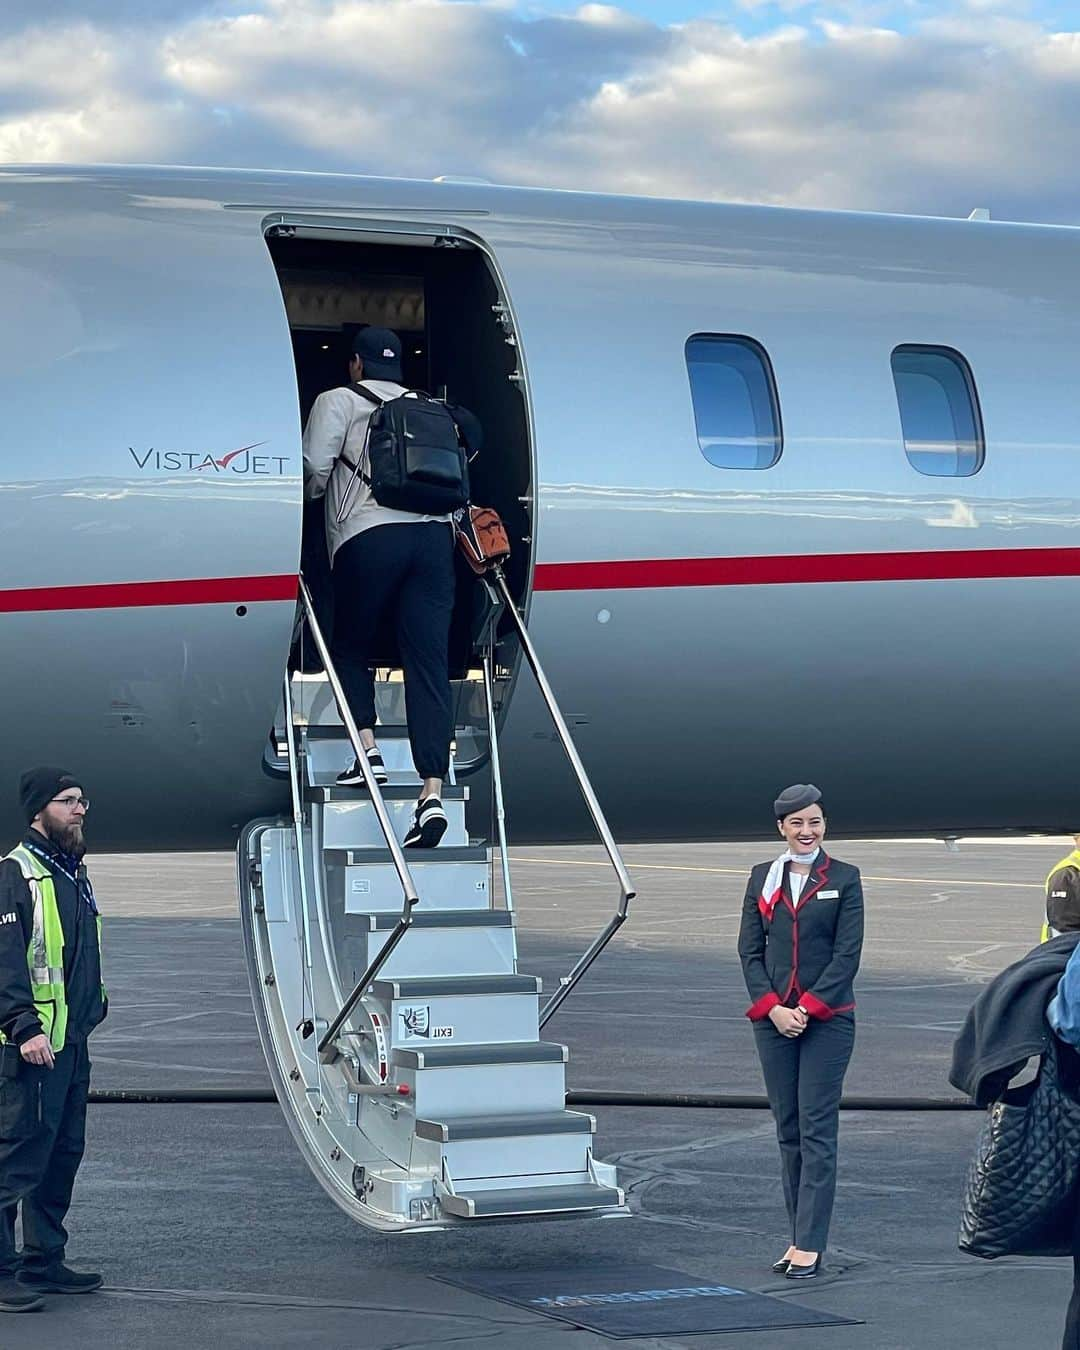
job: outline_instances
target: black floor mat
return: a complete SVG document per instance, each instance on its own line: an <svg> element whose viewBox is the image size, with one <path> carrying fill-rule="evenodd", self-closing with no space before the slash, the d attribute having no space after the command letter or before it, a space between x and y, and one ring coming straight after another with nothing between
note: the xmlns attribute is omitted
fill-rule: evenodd
<svg viewBox="0 0 1080 1350"><path fill-rule="evenodd" d="M830 1325L858 1324L856 1319L829 1314L780 1298L758 1294L682 1272L654 1266L636 1265L622 1267L574 1268L512 1271L486 1270L459 1275L436 1277L450 1284L591 1330L613 1338L728 1332Z"/></svg>

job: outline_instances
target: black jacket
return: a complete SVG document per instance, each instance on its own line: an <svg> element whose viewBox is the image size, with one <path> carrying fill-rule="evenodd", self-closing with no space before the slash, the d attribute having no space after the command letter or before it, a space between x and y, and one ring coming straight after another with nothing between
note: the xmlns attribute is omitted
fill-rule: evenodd
<svg viewBox="0 0 1080 1350"><path fill-rule="evenodd" d="M792 906L788 886L788 867L784 868L782 896L769 916L759 898L771 863L760 863L752 869L744 898L738 950L748 991L753 1001L746 1014L753 1021L762 1020L776 1005L801 1006L812 1016L823 1020L855 1008L853 981L860 962L863 934L863 901L860 873L855 866L831 858L822 850L806 882L797 908Z"/></svg>
<svg viewBox="0 0 1080 1350"><path fill-rule="evenodd" d="M1080 934L1072 930L1041 944L996 976L977 997L954 1044L949 1081L982 1107L999 1098L1007 1085L1031 1057L1044 1054L1053 1033L1045 1014Z"/></svg>
<svg viewBox="0 0 1080 1350"><path fill-rule="evenodd" d="M83 1040L105 1017L108 1006L102 995L101 966L95 912L86 897L85 868L80 868L80 886L76 886L66 871L60 867L58 851L50 841L32 829L24 839L48 859L56 860L51 867L64 940L65 989L68 1006L67 1042ZM0 863L0 1029L8 1039L20 1044L43 1031L32 1001L27 955L32 936L32 902L29 887L14 859Z"/></svg>

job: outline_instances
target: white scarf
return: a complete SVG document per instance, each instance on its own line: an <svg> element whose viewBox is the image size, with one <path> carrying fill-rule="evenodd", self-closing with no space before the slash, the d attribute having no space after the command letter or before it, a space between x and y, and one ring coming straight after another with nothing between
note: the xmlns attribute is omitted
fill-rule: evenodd
<svg viewBox="0 0 1080 1350"><path fill-rule="evenodd" d="M774 911L782 896L784 869L787 864L792 862L814 865L820 854L820 847L811 854L794 854L788 849L771 863L758 902L759 911L766 920L770 922Z"/></svg>

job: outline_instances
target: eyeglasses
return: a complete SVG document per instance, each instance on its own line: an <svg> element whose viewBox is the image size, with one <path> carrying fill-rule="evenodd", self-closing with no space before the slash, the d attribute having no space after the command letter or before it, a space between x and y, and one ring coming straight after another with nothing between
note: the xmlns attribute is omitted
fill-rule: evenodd
<svg viewBox="0 0 1080 1350"><path fill-rule="evenodd" d="M84 810L88 810L90 806L90 799L84 796L77 796L75 797L59 797L51 799L51 803L62 805L72 810L77 806L81 806Z"/></svg>

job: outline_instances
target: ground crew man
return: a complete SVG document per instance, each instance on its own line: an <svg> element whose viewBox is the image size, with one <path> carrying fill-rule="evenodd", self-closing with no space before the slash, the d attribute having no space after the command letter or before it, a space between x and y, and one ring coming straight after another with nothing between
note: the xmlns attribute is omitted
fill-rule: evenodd
<svg viewBox="0 0 1080 1350"><path fill-rule="evenodd" d="M1080 929L1080 833L1073 834L1074 850L1056 864L1047 877L1045 885L1046 901L1046 917L1040 938L1044 941L1062 932Z"/></svg>
<svg viewBox="0 0 1080 1350"><path fill-rule="evenodd" d="M75 1176L84 1152L86 1111L90 1074L86 1037L107 1015L107 999L101 976L100 919L84 862L84 818L89 805L79 779L59 767L42 766L23 774L19 794L29 827L22 841L0 863L0 1312L28 1311L42 1306L44 1292L86 1293L102 1285L101 1275L73 1271L63 1263L67 1236L63 1221L70 1205ZM21 1201L23 1246L20 1265L15 1246L16 1209Z"/></svg>

